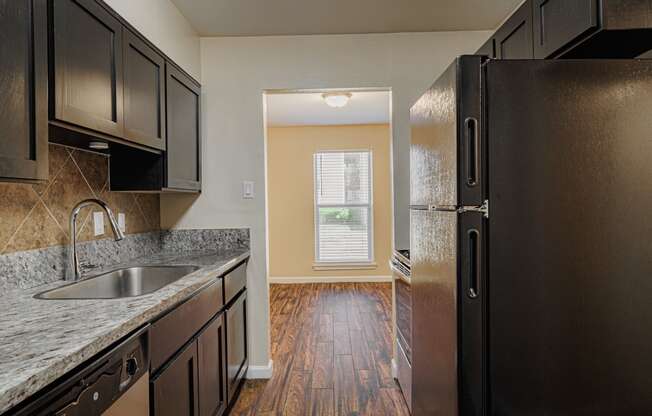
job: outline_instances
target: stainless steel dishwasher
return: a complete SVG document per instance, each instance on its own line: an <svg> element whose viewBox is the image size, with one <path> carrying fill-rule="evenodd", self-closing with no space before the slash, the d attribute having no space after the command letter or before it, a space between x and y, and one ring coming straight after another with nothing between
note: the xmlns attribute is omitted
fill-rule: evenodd
<svg viewBox="0 0 652 416"><path fill-rule="evenodd" d="M86 363L75 369L51 386L46 388L27 404L21 407L15 414L22 416L39 416L44 415L67 416L91 416L100 415L107 416L129 415L131 416L149 415L149 326L146 326L110 347Z"/></svg>

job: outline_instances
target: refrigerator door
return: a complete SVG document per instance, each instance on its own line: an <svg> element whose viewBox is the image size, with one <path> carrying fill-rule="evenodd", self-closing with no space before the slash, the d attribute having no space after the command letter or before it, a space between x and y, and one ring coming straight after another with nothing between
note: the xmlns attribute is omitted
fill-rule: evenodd
<svg viewBox="0 0 652 416"><path fill-rule="evenodd" d="M457 365L458 329L457 229L458 215L454 212L441 212L412 209L411 214L411 247L412 321L413 342L412 349L412 414L416 416L439 415L458 415L458 369Z"/></svg>
<svg viewBox="0 0 652 416"><path fill-rule="evenodd" d="M483 320L484 220L481 213L464 213L412 209L411 213L412 233L411 253L412 309L412 345L412 407L414 416L455 415L479 416L483 414Z"/></svg>
<svg viewBox="0 0 652 416"><path fill-rule="evenodd" d="M483 58L476 56L463 56L456 59L453 63L411 108L410 182L411 180L410 196L411 206L420 207L432 205L442 207L479 206L483 200L484 171L483 154L481 98L481 62Z"/></svg>
<svg viewBox="0 0 652 416"><path fill-rule="evenodd" d="M652 413L652 141L652 61L491 61L485 64L488 100L490 217L488 306L490 415L646 415Z"/></svg>

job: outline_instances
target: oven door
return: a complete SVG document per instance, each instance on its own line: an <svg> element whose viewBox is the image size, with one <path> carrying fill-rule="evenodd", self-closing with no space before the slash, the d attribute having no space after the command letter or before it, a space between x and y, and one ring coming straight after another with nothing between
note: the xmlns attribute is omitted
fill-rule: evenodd
<svg viewBox="0 0 652 416"><path fill-rule="evenodd" d="M409 362L411 363L412 327L412 299L410 277L393 263L397 260L393 260L391 267L393 272L394 280L396 308L396 320L397 338L401 345Z"/></svg>
<svg viewBox="0 0 652 416"><path fill-rule="evenodd" d="M409 410L412 412L412 370L411 366L412 356L411 346L412 334L412 305L411 282L410 277L406 272L407 266L403 264L397 259L393 258L389 265L393 271L394 283L395 313L396 319L396 355L395 360L397 368L396 377Z"/></svg>

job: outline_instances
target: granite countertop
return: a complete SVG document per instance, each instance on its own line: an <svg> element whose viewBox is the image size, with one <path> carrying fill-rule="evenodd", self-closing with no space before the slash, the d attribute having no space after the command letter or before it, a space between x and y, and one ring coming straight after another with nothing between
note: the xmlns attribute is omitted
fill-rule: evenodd
<svg viewBox="0 0 652 416"><path fill-rule="evenodd" d="M126 335L149 321L209 283L217 276L250 256L246 248L214 252L159 253L107 268L112 269L128 266L149 265L196 265L202 268L151 294L136 297L117 299L67 300L35 300L34 295L46 290L58 287L68 283L61 281L27 290L14 291L0 298L0 414L10 409Z"/></svg>

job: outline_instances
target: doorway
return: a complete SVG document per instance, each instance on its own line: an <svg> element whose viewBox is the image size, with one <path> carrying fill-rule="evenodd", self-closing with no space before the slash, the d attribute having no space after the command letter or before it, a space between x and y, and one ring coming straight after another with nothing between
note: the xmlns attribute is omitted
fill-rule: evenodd
<svg viewBox="0 0 652 416"><path fill-rule="evenodd" d="M393 229L391 95L391 90L338 89L334 90L272 91L265 92L266 209L268 278L270 286L271 354L274 365L271 380L248 380L234 409L235 414L343 415L405 415L408 411L392 371L394 321L393 317L392 280L389 262L392 253Z"/></svg>

